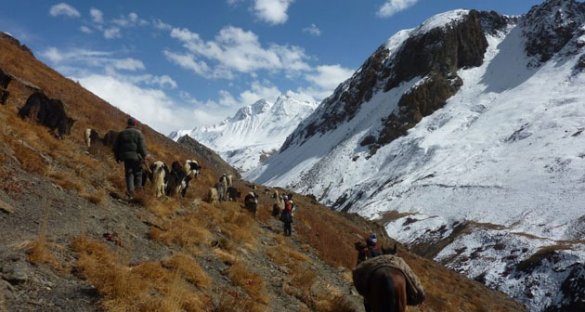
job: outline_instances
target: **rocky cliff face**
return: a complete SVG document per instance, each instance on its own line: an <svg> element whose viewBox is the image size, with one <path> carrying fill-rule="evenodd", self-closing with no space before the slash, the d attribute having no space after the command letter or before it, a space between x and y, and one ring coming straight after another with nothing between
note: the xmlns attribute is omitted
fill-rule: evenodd
<svg viewBox="0 0 585 312"><path fill-rule="evenodd" d="M300 143L317 133L324 133L353 118L363 103L370 101L373 94L382 90L387 92L410 80L420 77L426 78L402 95L397 109L384 118L384 127L377 133L373 133L361 142L362 146L369 146L371 152L399 137L421 120L443 106L448 98L455 94L463 83L456 71L462 68L481 66L487 46L485 34L503 29L512 20L494 12L460 11L447 13L450 17L437 17L449 20L442 27L429 28L427 25L437 21L431 21L415 30L395 51L386 46L380 46L352 77L337 88L332 96L326 99L314 115L318 117L307 120L285 141L282 150L294 143Z"/></svg>
<svg viewBox="0 0 585 312"><path fill-rule="evenodd" d="M585 4L577 2L573 0L548 0L541 5L533 7L522 19L521 23L526 41L526 51L529 56L534 56L540 62L546 62L556 53L566 46L572 38L583 35L585 32L581 27L585 19Z"/></svg>

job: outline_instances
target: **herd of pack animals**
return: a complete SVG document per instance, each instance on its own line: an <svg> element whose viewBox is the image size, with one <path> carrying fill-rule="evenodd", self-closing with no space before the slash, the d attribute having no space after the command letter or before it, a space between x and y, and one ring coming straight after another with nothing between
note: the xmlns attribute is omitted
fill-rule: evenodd
<svg viewBox="0 0 585 312"><path fill-rule="evenodd" d="M410 268L403 261L397 261L396 246L393 250L381 248L380 255L361 262L353 272L353 280L357 290L364 298L364 304L367 312L404 312L406 305L418 305L424 300L425 294L420 283ZM189 158L182 164L178 161L174 161L170 168L162 161L158 160L145 167L143 173L143 186L146 181L151 181L156 199L165 196L185 196L191 180L198 177L202 169L198 161ZM75 120L67 115L61 100L48 98L41 90L34 90L25 103L17 112L20 117L46 126L56 138L62 139L64 135L70 135ZM242 195L233 185L233 174L223 174L215 185L209 189L207 201L211 203L216 203L224 201L235 201ZM102 138L95 129L85 129L84 134L84 140L88 148L97 143L110 147L114 146L118 132L113 130L108 131ZM5 104L9 95L8 86L13 77L0 70L0 104ZM272 195L273 200L272 215L276 217L285 209L286 194L281 194L275 189ZM258 195L254 192L250 192L244 200L245 208L255 215L258 202Z"/></svg>

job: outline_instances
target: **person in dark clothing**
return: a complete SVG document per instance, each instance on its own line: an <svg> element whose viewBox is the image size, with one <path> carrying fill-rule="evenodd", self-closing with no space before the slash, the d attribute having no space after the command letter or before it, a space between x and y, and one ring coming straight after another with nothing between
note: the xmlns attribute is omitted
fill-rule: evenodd
<svg viewBox="0 0 585 312"><path fill-rule="evenodd" d="M376 257L382 254L377 245L377 236L375 233L371 233L365 242L361 241L355 243L355 247L358 252L357 264L359 265L362 262L368 259ZM372 311L371 307L364 297L363 303L366 312L370 312Z"/></svg>
<svg viewBox="0 0 585 312"><path fill-rule="evenodd" d="M144 137L141 131L136 128L137 122L134 118L130 117L127 121L127 128L118 134L113 149L115 158L117 162L124 161L125 177L127 189L127 194L130 200L134 197L135 189L142 189L142 165L147 157L147 152L144 141Z"/></svg>
<svg viewBox="0 0 585 312"><path fill-rule="evenodd" d="M287 236L291 236L292 234L293 212L294 208L294 204L292 200L286 194L284 197L284 208L281 213L280 220L283 222L284 226L284 235Z"/></svg>

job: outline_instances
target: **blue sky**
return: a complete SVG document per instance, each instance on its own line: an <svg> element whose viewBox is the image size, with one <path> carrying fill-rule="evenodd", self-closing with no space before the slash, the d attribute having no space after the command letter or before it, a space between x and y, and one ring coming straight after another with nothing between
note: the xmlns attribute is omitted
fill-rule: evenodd
<svg viewBox="0 0 585 312"><path fill-rule="evenodd" d="M512 15L522 14L541 1L531 0L243 0L142 1L114 0L91 1L73 0L64 1L5 1L0 12L0 30L9 33L33 50L35 56L64 75L79 82L94 93L165 134L174 129L187 129L220 121L231 115L239 108L262 98L272 101L283 94L319 101L330 94L338 84L349 77L377 47L399 30L415 27L434 14L460 8L490 10Z"/></svg>

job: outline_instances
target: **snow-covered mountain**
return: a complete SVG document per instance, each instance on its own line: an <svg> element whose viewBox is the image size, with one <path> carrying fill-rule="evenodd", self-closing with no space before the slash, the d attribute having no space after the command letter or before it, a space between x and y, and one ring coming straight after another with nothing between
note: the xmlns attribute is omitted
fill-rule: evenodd
<svg viewBox="0 0 585 312"><path fill-rule="evenodd" d="M307 99L300 99L287 95L282 95L273 103L264 100L260 100L253 104L240 108L233 117L228 118L220 123L215 125L203 127L196 127L191 130L179 130L168 135L176 141L182 136L187 135L219 153L221 157L241 172L244 173L251 169L260 165L267 157L276 152L290 133L297 127L300 122L315 110L317 103Z"/></svg>
<svg viewBox="0 0 585 312"><path fill-rule="evenodd" d="M503 291L524 304L532 311L585 311L585 127L585 4L570 0L547 0L520 17L509 17L490 12L459 10L434 16L416 28L398 32L376 51L351 78L340 85L286 140L280 151L259 168L247 173L246 178L268 185L287 187L306 194L313 194L322 202L340 210L355 212L370 218L383 220L389 234L419 252L492 287Z"/></svg>

